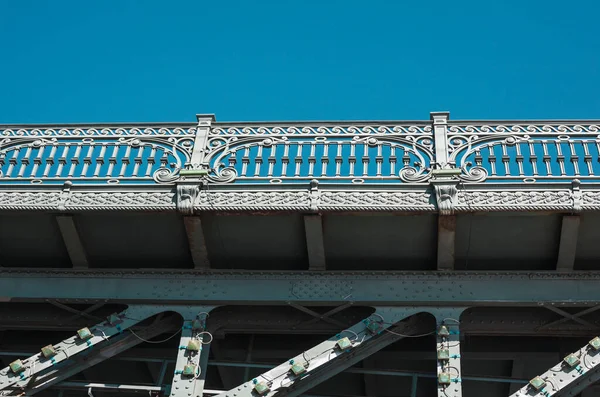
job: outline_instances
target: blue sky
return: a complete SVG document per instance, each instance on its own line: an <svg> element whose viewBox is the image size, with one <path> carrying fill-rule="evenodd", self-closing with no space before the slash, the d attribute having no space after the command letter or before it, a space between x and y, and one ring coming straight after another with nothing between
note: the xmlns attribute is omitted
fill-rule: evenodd
<svg viewBox="0 0 600 397"><path fill-rule="evenodd" d="M561 118L600 118L600 32L597 21L600 1L462 1L342 0L168 1L148 0L80 1L5 0L0 2L0 123L143 121L193 121L195 113L215 113L219 121L249 120L429 119L429 111L450 110L452 119Z"/></svg>

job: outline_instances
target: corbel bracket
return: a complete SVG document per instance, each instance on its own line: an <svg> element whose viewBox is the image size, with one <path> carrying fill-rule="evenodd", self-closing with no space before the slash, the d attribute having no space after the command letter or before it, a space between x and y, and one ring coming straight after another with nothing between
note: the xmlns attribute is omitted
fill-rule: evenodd
<svg viewBox="0 0 600 397"><path fill-rule="evenodd" d="M580 180L576 179L575 178L572 182L572 189L573 207L573 211L574 213L578 213L581 211L582 207L582 199L581 184Z"/></svg>
<svg viewBox="0 0 600 397"><path fill-rule="evenodd" d="M459 180L458 177L462 171L456 168L443 168L439 169L432 170L432 176L431 183L435 191L435 195L438 208L440 215L452 215L457 202L457 197Z"/></svg>
<svg viewBox="0 0 600 397"><path fill-rule="evenodd" d="M320 200L320 192L318 187L319 183L318 180L314 179L310 181L309 201L310 199L310 210L317 213Z"/></svg>
<svg viewBox="0 0 600 397"><path fill-rule="evenodd" d="M202 184L201 182L193 182L191 183L178 183L176 187L176 206L178 211L185 215L193 215L194 211L194 204L195 204L201 188Z"/></svg>

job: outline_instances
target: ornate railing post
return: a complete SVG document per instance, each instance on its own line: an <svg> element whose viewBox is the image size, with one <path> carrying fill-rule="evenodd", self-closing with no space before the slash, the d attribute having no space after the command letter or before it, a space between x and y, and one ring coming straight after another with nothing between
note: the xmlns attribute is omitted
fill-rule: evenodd
<svg viewBox="0 0 600 397"><path fill-rule="evenodd" d="M208 165L204 163L204 158L207 151L207 144L208 136L210 132L212 124L216 119L214 114L198 114L197 117L198 124L196 128L196 133L193 150L190 162L186 168L190 170L208 170Z"/></svg>
<svg viewBox="0 0 600 397"><path fill-rule="evenodd" d="M459 181L458 177L460 174L461 170L455 168L455 165L449 162L448 150L447 127L449 116L449 112L431 112L431 119L433 124L434 140L434 152L435 156L433 166L431 183L435 191L436 199L439 211L441 215L452 215L454 212L454 207L456 203L457 188Z"/></svg>

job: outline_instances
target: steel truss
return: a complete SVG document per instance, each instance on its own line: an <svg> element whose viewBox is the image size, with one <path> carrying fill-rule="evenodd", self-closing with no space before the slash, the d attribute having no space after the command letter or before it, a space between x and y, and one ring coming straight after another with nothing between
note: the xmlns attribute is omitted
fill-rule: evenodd
<svg viewBox="0 0 600 397"><path fill-rule="evenodd" d="M88 328L82 328L76 335L61 342L43 347L40 353L23 360L17 359L8 366L0 371L0 395L6 396L17 395L33 395L54 385L76 374L140 343L163 333L176 330L178 327L172 316L165 316L161 313L168 311L178 312L186 318L192 318L191 313L208 312L212 307L167 306L153 305L132 305L121 313L110 315L107 320ZM157 314L159 315L154 322L145 328L135 332L129 328ZM188 335L188 329L187 324L192 322L185 322L183 331L182 342ZM194 385L200 377L194 376L187 382ZM202 395L201 387L198 396ZM124 333L125 329L132 332ZM174 382L180 380L175 377Z"/></svg>
<svg viewBox="0 0 600 397"><path fill-rule="evenodd" d="M561 362L554 366L544 373L534 378L525 386L510 396L511 397L538 396L542 397L574 397L600 379L600 337L596 337L590 341L587 345L575 352L566 356Z"/></svg>
<svg viewBox="0 0 600 397"><path fill-rule="evenodd" d="M404 308L392 307L377 307L375 312L364 320L330 338L318 345L305 351L286 362L226 392L219 394L218 397L269 396L297 396L339 373L390 344L405 337L414 337L434 334L437 330L425 330L421 313L433 310L421 307ZM443 383L438 390L438 395L450 397L449 392L455 397L461 397L460 353L456 353L452 358L454 367L459 373L452 379L453 387ZM439 325L446 326L448 311L437 311L435 316L442 319ZM452 338L452 352L458 352L458 343ZM446 341L447 335L438 335L438 341ZM457 309L451 314L459 314L463 309ZM442 346L438 342L438 349Z"/></svg>

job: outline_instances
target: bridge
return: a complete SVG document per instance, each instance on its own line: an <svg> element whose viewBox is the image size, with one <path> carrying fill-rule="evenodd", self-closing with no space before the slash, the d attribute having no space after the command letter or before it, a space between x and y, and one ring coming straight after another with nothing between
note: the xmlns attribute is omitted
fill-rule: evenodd
<svg viewBox="0 0 600 397"><path fill-rule="evenodd" d="M393 396L416 397L596 396L600 377L600 263L600 121L453 121L446 112L433 112L427 121L374 121L221 123L212 115L198 115L194 123L43 125L0 125L0 361L0 395L7 396L194 396Z"/></svg>

